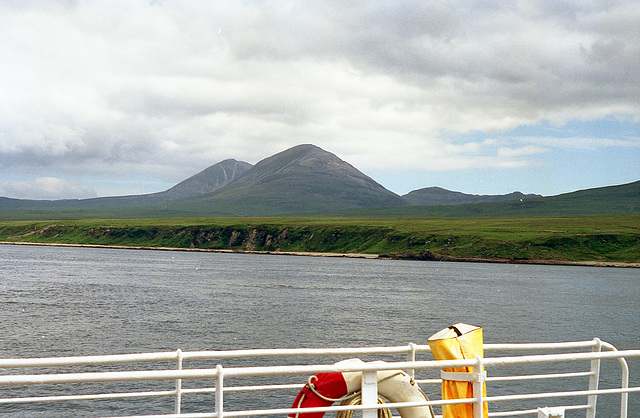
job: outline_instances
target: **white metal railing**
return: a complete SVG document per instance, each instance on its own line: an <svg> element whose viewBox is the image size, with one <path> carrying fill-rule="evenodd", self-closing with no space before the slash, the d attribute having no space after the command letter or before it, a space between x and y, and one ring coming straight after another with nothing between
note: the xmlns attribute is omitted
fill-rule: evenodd
<svg viewBox="0 0 640 418"><path fill-rule="evenodd" d="M469 360L436 361L416 359L418 355L431 352L427 345L410 344L405 346L387 347L299 349L258 349L250 350L173 352L96 356L16 359L0 359L0 405L14 405L78 401L122 400L137 398L173 398L171 411L156 415L127 415L141 417L236 417L286 414L300 412L285 405L263 409L225 409L225 395L236 393L262 393L266 391L290 391L291 401L303 383L276 383L227 386L225 382L234 379L310 375L326 372L362 372L364 376L374 376L378 371L402 369L415 378L416 372L435 374L429 378L416 378L417 383L423 385L441 384L442 378L439 373L442 368L471 367L477 372L464 377L474 383L474 398L458 400L439 400L439 388L428 391L431 401L379 404L363 401L363 405L306 408L303 412L318 412L352 410L361 410L364 417L377 416L377 409L429 405L437 407L454 403L474 403L474 416L481 417L483 403L498 404L577 397L586 398L586 404L556 405L554 411L585 410L585 418L595 418L598 394L620 394L620 418L627 418L628 393L640 392L640 387L629 387L629 370L626 359L640 357L640 350L617 351L611 344L595 339L591 341L541 344L484 344L485 356ZM70 385L104 383L140 383L149 381L174 381L172 389L140 391L113 391L98 393L46 394L8 396L5 392L11 388L40 387L47 388L53 385ZM497 394L492 388L489 396L482 397L482 383L503 382L532 382L543 379L571 379L589 377L589 383L582 389L550 392ZM359 364L298 364L289 359L285 365L262 365L266 358L316 357L327 356L343 358L355 356L375 356L402 355L404 360ZM563 364L567 363L588 363L590 370L565 372L494 376L492 372L508 366L530 366L542 364ZM601 361L605 359L616 359L620 365L620 387L601 389L599 385ZM210 412L183 413L183 404L192 395L210 395ZM136 364L138 369L114 371L65 371L70 367L96 367ZM538 408L519 409L512 409L490 413L491 417L545 414ZM229 367L223 366L224 361L250 360L258 365ZM377 390L377 379L363 379L363 392ZM538 354L495 356L488 358L487 353L533 351ZM146 363L162 365L167 362L174 365L153 370L140 370L140 364ZM217 363L185 368L185 362L213 361ZM202 386L185 388L182 383L197 381ZM443 372L447 380L458 378ZM548 354L539 354L550 350L563 352ZM49 374L41 369L54 369ZM24 371L35 367L35 372Z"/></svg>

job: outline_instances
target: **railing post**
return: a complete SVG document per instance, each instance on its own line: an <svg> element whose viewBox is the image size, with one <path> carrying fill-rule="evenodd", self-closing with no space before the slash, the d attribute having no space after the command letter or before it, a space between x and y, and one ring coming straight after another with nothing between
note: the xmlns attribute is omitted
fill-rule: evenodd
<svg viewBox="0 0 640 418"><path fill-rule="evenodd" d="M589 389L591 391L597 390L599 385L599 381L600 367L601 359L593 359L590 366ZM593 394L588 396L588 403L589 407L586 411L586 418L596 418L596 411L597 395ZM594 338L594 346L592 350L594 352L600 352L602 346L600 338Z"/></svg>
<svg viewBox="0 0 640 418"><path fill-rule="evenodd" d="M409 350L407 354L407 360L410 362L415 362L416 358L417 345L414 343L409 343ZM415 377L415 369L412 368L407 370L408 373L413 380Z"/></svg>
<svg viewBox="0 0 640 418"><path fill-rule="evenodd" d="M181 400L182 388L181 384L182 380L180 379L176 379L175 388L175 409L174 407L175 414L181 414ZM176 354L177 370L182 370L183 360L183 354L181 349L177 349Z"/></svg>
<svg viewBox="0 0 640 418"><path fill-rule="evenodd" d="M629 388L629 369L627 361L624 357L619 357L618 361L621 367L621 389L625 389L625 390ZM628 400L629 392L625 391L621 393L620 406L620 418L627 418L628 408ZM602 342L598 340L602 346L612 351L618 351L614 346L606 342Z"/></svg>
<svg viewBox="0 0 640 418"><path fill-rule="evenodd" d="M476 356L475 359L476 363L473 367L473 395L475 399L473 406L473 414L474 418L483 418L484 416L483 396L484 392L484 383L486 379L486 375L483 369L483 360L481 356Z"/></svg>
<svg viewBox="0 0 640 418"><path fill-rule="evenodd" d="M629 370L627 362L624 358L620 358L621 362L622 370L622 380L621 385L623 389L628 389L629 385ZM620 409L621 409L620 418L627 418L628 408L628 402L629 392L624 392L621 394Z"/></svg>
<svg viewBox="0 0 640 418"><path fill-rule="evenodd" d="M377 371L373 370L374 371L363 371L361 379L362 379L361 387L362 401L363 406L377 407L378 403ZM377 418L378 411L375 409L365 409L362 413L362 418Z"/></svg>
<svg viewBox="0 0 640 418"><path fill-rule="evenodd" d="M216 379L216 400L215 404L216 408L216 413L218 418L223 418L223 379L223 367L219 363L216 367L217 374Z"/></svg>

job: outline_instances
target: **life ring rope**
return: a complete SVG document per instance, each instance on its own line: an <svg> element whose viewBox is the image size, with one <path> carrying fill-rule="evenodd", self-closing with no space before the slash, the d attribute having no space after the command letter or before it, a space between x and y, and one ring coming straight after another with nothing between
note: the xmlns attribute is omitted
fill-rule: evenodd
<svg viewBox="0 0 640 418"><path fill-rule="evenodd" d="M330 372L310 376L307 382L298 394L292 408L301 410L290 414L289 418L322 418L325 412L303 412L305 408L323 406L329 406L337 402L341 405L356 405L361 404L362 395L361 372ZM386 399L392 403L401 402L412 402L429 399L411 376L402 370L390 370L379 373L378 388L378 404L384 404ZM399 407L398 411L403 418L434 418L432 406L411 406L409 407ZM378 411L378 418L390 418L391 414L388 408L380 407ZM353 411L344 410L347 414L336 415L336 418L349 418L353 415ZM350 359L339 363L348 362L355 364L363 364L360 359Z"/></svg>
<svg viewBox="0 0 640 418"><path fill-rule="evenodd" d="M328 397L324 395L317 391L315 386L312 382L318 380L318 378L315 374L309 377L306 387L308 389L314 394L318 397L326 401L331 402L341 402L349 399L357 395L359 391L349 394L343 396L339 398L334 398Z"/></svg>
<svg viewBox="0 0 640 418"><path fill-rule="evenodd" d="M351 398L358 396L361 392L361 390L348 394L339 398L332 398L325 396L316 390L316 386L312 382L318 380L318 378L315 374L309 377L306 387L317 396L322 399L329 402L342 402ZM399 370L398 372L385 377L385 378L378 380L378 384L395 377L399 375L405 375L407 374ZM411 378L411 384L414 385L415 383Z"/></svg>
<svg viewBox="0 0 640 418"><path fill-rule="evenodd" d="M342 406L357 405L361 405L362 398L360 394L357 395L348 400L343 401L340 405ZM392 414L389 408L383 408L378 409L377 418L392 418ZM352 411L338 411L336 414L336 418L349 418L353 417L355 411L351 410ZM385 400L378 395L378 404L385 404Z"/></svg>

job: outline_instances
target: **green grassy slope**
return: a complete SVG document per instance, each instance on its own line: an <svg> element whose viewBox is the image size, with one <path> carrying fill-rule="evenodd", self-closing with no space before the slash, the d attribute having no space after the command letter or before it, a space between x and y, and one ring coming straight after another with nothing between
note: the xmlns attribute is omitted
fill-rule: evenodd
<svg viewBox="0 0 640 418"><path fill-rule="evenodd" d="M143 220L92 220L32 222L0 222L0 240L15 242L62 243L102 245L149 246L214 249L390 254L402 258L470 259L532 261L590 261L636 263L640 262L640 215L522 218L403 218L383 219L361 218L234 218L200 219L194 218Z"/></svg>
<svg viewBox="0 0 640 418"><path fill-rule="evenodd" d="M123 197L85 200L51 201L28 201L0 198L0 221L56 219L131 219L187 217L284 216L377 218L404 217L525 217L640 214L640 181L629 184L584 190L556 196L511 201L447 206L402 206L395 200L390 200L387 207L363 207L356 209L337 209L348 207L352 204L350 195L365 201L374 201L374 195L382 202L387 202L373 191L327 180L311 184L308 179L297 182L295 176L284 181L282 176L277 187L268 182L261 183L266 193L259 193L257 189L248 187L250 192L243 188L220 190L213 199L208 195L197 198L167 202L157 202L153 198ZM343 197L334 199L327 197L338 195Z"/></svg>
<svg viewBox="0 0 640 418"><path fill-rule="evenodd" d="M327 216L354 217L530 217L632 214L640 214L640 182L585 190L554 196L511 201L445 206L421 206L377 208L368 208L339 211L323 214Z"/></svg>

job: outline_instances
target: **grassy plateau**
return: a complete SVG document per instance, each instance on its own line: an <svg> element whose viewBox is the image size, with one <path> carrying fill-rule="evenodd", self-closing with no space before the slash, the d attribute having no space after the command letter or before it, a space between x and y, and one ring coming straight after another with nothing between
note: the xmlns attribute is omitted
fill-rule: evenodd
<svg viewBox="0 0 640 418"><path fill-rule="evenodd" d="M402 259L483 261L537 263L580 263L598 265L613 265L640 266L640 215L601 215L595 216L488 218L193 218L113 220L0 221L0 241L8 243L64 244L139 247L161 247L189 249L279 252L365 254Z"/></svg>

